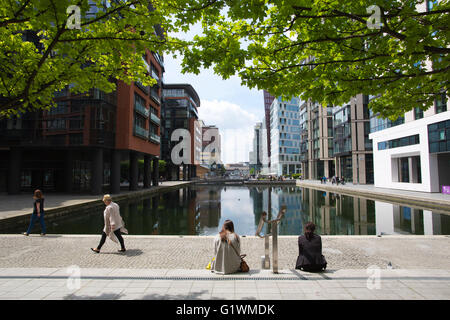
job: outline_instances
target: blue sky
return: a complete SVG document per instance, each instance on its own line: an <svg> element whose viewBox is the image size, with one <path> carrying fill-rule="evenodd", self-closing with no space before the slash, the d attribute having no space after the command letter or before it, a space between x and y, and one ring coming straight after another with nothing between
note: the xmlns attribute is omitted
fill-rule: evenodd
<svg viewBox="0 0 450 320"><path fill-rule="evenodd" d="M233 163L243 161L248 161L248 153L252 150L253 128L256 123L262 121L264 114L264 104L263 91L252 89L242 86L239 77L232 77L226 80L222 80L219 76L215 75L212 69L203 69L199 75L191 74L181 74L181 59L179 56L175 59L169 55L164 55L165 70L164 77L164 83L188 83L192 85L199 95L201 102L199 110L199 118L203 120L207 125L216 125L219 129L222 142L222 151L221 158L224 163ZM187 36L188 37L196 32L201 32L199 27L193 27Z"/></svg>

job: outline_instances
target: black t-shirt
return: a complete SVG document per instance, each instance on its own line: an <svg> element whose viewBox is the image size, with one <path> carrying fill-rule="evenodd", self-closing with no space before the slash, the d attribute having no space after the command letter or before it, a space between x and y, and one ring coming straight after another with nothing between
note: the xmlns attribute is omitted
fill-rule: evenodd
<svg viewBox="0 0 450 320"><path fill-rule="evenodd" d="M35 214L39 213L37 211L37 205L39 205L40 212L43 213L44 211L44 198L40 198L42 199L35 199L34 204L34 209L33 213Z"/></svg>

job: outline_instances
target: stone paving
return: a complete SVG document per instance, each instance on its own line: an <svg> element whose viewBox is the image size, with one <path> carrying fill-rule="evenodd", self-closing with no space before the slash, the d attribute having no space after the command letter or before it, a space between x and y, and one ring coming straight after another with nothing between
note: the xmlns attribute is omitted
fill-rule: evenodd
<svg viewBox="0 0 450 320"><path fill-rule="evenodd" d="M294 270L282 270L276 275L268 270L253 270L250 274L216 275L206 270L186 270L174 269L170 270L152 269L78 269L79 279L73 269L61 268L0 268L0 300L92 300L133 300L137 299L156 300L261 300L392 300L416 299L445 300L450 299L450 270L408 270L402 269L380 270L377 277L373 279L373 272L365 270L338 270L317 274Z"/></svg>
<svg viewBox="0 0 450 320"><path fill-rule="evenodd" d="M0 267L65 267L75 264L85 268L108 268L191 269L203 269L212 257L213 251L213 236L134 236L124 235L125 243L128 250L125 254L117 252L118 245L108 239L102 249L102 254L94 254L90 249L98 244L100 239L100 235L48 235L44 237L33 235L26 237L22 235L0 235ZM390 261L394 268L408 269L412 268L445 269L450 270L450 236L379 236L323 236L323 253L328 262L328 269L364 269L375 264L384 270ZM297 236L279 236L279 269L293 269L298 254ZM247 260L251 268L260 270L261 258L264 253L264 239L254 237L241 237L241 252L247 254Z"/></svg>
<svg viewBox="0 0 450 320"><path fill-rule="evenodd" d="M276 275L270 270L260 270L260 257L263 253L263 240L256 237L242 237L242 252L246 253L251 272L228 275L217 275L205 269L213 250L213 237L191 236L124 236L128 251L124 254L117 252L118 246L108 239L100 255L89 250L98 243L99 236L83 235L55 235L41 236L1 235L0 240L0 299L165 299L188 300L201 299L278 300L292 299L296 300L319 299L450 299L450 237L444 236L323 236L323 252L329 262L326 273L309 273L293 269L298 252L296 237L282 235L279 239L280 272ZM76 280L73 266L81 268L79 287ZM387 262L392 262L393 269L388 268Z"/></svg>

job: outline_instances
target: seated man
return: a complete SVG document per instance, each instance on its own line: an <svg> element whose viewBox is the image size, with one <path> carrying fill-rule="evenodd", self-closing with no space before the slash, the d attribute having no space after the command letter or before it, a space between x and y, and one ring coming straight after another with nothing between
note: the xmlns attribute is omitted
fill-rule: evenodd
<svg viewBox="0 0 450 320"><path fill-rule="evenodd" d="M305 225L305 234L298 237L299 255L297 259L296 265L296 269L301 269L305 271L312 272L316 272L321 271L326 269L327 263L324 256L322 254L322 247L321 238L318 234L314 234L315 226L311 221Z"/></svg>

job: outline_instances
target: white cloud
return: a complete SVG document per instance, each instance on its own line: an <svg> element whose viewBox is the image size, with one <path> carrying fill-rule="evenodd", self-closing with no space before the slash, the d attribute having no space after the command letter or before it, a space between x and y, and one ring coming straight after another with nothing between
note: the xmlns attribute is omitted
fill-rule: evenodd
<svg viewBox="0 0 450 320"><path fill-rule="evenodd" d="M215 125L219 128L219 132L221 136L221 150L222 148L221 158L224 163L233 163L243 161L248 161L249 152L252 148L253 134L253 129L256 122L260 121L256 115L245 110L239 105L227 101L219 100L201 100L201 106L199 109L199 118L204 121L206 125Z"/></svg>

